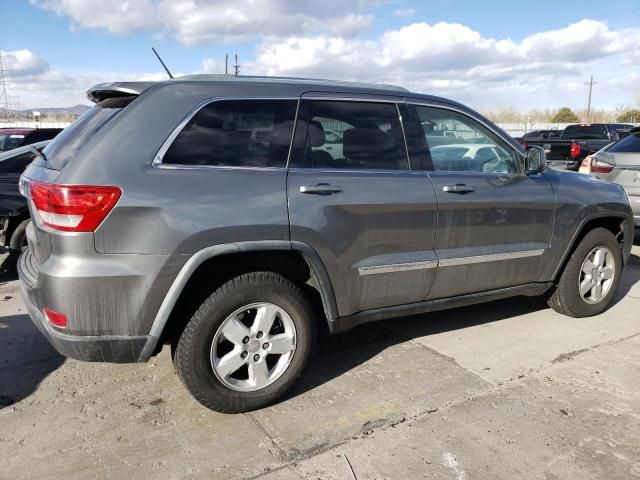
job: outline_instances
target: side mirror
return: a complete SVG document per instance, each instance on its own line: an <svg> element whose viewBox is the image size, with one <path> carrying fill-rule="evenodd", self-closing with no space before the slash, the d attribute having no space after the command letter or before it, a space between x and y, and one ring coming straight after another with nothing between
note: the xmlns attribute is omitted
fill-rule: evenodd
<svg viewBox="0 0 640 480"><path fill-rule="evenodd" d="M546 156L545 152L543 148L539 146L532 145L526 147L525 165L525 174L533 174L542 172L544 170L546 163Z"/></svg>

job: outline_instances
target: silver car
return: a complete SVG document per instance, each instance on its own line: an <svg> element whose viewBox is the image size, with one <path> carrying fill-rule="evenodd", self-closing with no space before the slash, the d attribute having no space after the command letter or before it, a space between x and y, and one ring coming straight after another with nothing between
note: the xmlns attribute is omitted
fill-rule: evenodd
<svg viewBox="0 0 640 480"><path fill-rule="evenodd" d="M634 213L635 226L640 228L640 127L636 127L630 131L629 135L619 141L604 148L584 161L580 171L592 174L598 178L619 184L625 189Z"/></svg>

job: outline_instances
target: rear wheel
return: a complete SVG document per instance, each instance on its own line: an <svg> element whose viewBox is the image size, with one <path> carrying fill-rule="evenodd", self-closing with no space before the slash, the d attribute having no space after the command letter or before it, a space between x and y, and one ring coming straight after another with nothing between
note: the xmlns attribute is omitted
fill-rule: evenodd
<svg viewBox="0 0 640 480"><path fill-rule="evenodd" d="M301 290L282 276L271 272L258 272L239 276L221 286L206 299L184 328L175 348L174 360L178 374L189 391L200 403L213 410L228 413L244 412L268 405L282 395L301 375L311 355L315 339L315 324L313 310Z"/></svg>
<svg viewBox="0 0 640 480"><path fill-rule="evenodd" d="M549 299L549 305L555 310L566 315L574 317L586 317L602 313L610 304L614 296L620 281L623 263L620 247L615 237L610 231L603 228L596 228L587 234L579 244L571 256L562 274L555 290Z"/></svg>

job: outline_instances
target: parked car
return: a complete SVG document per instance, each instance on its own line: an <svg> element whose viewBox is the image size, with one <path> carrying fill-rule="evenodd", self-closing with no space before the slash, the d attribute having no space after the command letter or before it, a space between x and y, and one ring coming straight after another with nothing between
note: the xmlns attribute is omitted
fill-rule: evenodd
<svg viewBox="0 0 640 480"><path fill-rule="evenodd" d="M640 226L640 126L630 130L627 136L615 143L609 145L583 161L579 171L591 174L598 178L620 184L625 190L629 198L634 214L636 228Z"/></svg>
<svg viewBox="0 0 640 480"><path fill-rule="evenodd" d="M9 248L13 254L18 253L27 245L26 238L26 227L30 220L30 215L26 199L20 193L18 187L20 176L36 156L30 146L23 146L0 154L0 245ZM49 142L48 140L31 145L40 152Z"/></svg>
<svg viewBox="0 0 640 480"><path fill-rule="evenodd" d="M0 152L8 151L19 147L51 139L61 132L62 128L0 128Z"/></svg>
<svg viewBox="0 0 640 480"><path fill-rule="evenodd" d="M18 263L25 304L35 324L61 354L84 361L145 362L168 342L177 373L191 394L206 407L223 412L241 412L262 407L278 399L300 376L311 357L318 328L335 334L364 323L520 295L547 295L552 308L568 316L585 317L603 312L613 299L632 245L633 215L623 187L587 176L546 169L541 147L525 149L487 119L459 103L398 88L325 81L242 77L196 76L161 82L117 83L94 86L87 96L97 104L48 145L22 176L21 189L27 197L33 220L27 229L28 245ZM464 171L433 164L429 140L449 136L451 140L491 146L500 160L492 172L476 157ZM323 124L343 124L341 159L316 150L326 140ZM267 130L271 135L259 134L261 146L254 149L253 132Z"/></svg>
<svg viewBox="0 0 640 480"><path fill-rule="evenodd" d="M523 143L527 145L538 145L544 148L549 165L554 168L578 171L580 164L585 157L596 152L608 144L621 139L619 131L634 126L627 124L615 124L577 124L566 126L559 139L548 138L541 140L528 140Z"/></svg>
<svg viewBox="0 0 640 480"><path fill-rule="evenodd" d="M532 131L526 133L521 137L516 137L516 140L522 143L526 143L527 141L538 140L542 140L548 138L560 138L562 131L558 129L545 129Z"/></svg>

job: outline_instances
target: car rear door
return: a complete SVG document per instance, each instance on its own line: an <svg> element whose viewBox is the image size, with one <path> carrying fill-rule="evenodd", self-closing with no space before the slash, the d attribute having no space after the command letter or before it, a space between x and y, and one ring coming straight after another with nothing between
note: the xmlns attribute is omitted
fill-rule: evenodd
<svg viewBox="0 0 640 480"><path fill-rule="evenodd" d="M437 262L433 247L436 224L436 196L426 172L410 168L402 127L401 100L391 97L362 97L306 94L301 101L287 180L291 241L308 244L319 254L326 268L336 295L338 314L343 316L366 310L421 301L425 298L434 280ZM331 141L341 140L330 150L325 148L326 132L332 132Z"/></svg>
<svg viewBox="0 0 640 480"><path fill-rule="evenodd" d="M434 248L439 260L436 280L427 298L432 299L485 291L540 281L541 267L548 253L553 231L555 212L555 196L550 183L542 174L526 175L521 172L521 153L469 112L445 106L410 104L409 109L429 148L429 175L434 185L438 202L438 226Z"/></svg>

